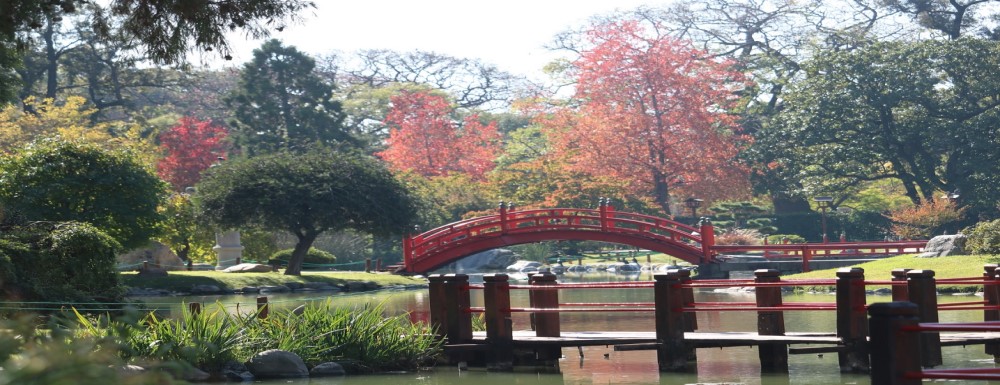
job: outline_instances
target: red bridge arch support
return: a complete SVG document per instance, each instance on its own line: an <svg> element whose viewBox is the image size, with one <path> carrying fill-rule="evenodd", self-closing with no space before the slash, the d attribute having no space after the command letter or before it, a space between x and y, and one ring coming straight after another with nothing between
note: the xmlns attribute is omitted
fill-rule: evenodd
<svg viewBox="0 0 1000 385"><path fill-rule="evenodd" d="M506 246L552 240L590 240L624 244L664 253L694 264L715 261L712 252L714 230L711 225L706 223L699 229L668 219L640 214L615 211L613 207L602 202L599 209L554 208L516 211L501 203L498 214L468 219L443 226L419 234L406 237L403 241L405 271L412 273L425 273L474 253Z"/></svg>

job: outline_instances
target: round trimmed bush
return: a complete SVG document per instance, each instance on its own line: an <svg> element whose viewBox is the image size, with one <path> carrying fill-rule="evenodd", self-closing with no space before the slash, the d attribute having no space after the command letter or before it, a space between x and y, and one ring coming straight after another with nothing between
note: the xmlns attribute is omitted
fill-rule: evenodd
<svg viewBox="0 0 1000 385"><path fill-rule="evenodd" d="M978 255L1000 255L1000 219L995 220L980 222L973 226L962 231L967 235L966 248L970 253Z"/></svg>
<svg viewBox="0 0 1000 385"><path fill-rule="evenodd" d="M327 267L321 265L330 265L336 263L336 256L328 252L314 248L310 248L305 257L303 263L305 269L311 269ZM294 250L292 249L285 249L272 254L268 262L269 265L287 265Z"/></svg>
<svg viewBox="0 0 1000 385"><path fill-rule="evenodd" d="M791 244L795 244L806 243L806 239L799 235L793 234L775 234L767 237L768 243L771 244L783 244L786 238Z"/></svg>

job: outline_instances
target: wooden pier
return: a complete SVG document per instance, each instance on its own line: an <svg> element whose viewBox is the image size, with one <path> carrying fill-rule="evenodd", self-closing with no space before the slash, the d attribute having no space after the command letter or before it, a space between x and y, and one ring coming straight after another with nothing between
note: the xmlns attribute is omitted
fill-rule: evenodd
<svg viewBox="0 0 1000 385"><path fill-rule="evenodd" d="M688 271L672 271L655 276L652 282L562 284L549 272L530 276L528 285L512 285L505 274L486 275L483 285L471 285L467 276L460 274L434 275L430 277L430 318L444 344L445 353L449 362L483 366L489 370L506 371L518 366L557 366L562 348L607 345L617 350L656 350L660 372L694 370L698 348L757 347L762 372L788 372L788 354L837 353L841 372L869 372L872 368L873 354L865 294L867 285L893 285L893 300L910 301L916 310L918 322L935 323L939 309L983 310L985 320L1000 319L995 265L986 265L983 277L948 281L954 284L978 284L988 287L983 301L953 306L937 305L934 272L925 270L899 270L887 281L865 281L864 270L856 268L840 269L835 280L782 280L776 270L757 270L753 280L692 281ZM559 314L566 312L598 312L602 311L649 312L655 316L655 330L630 332L588 331L560 331ZM918 345L923 367L941 366L941 346L986 344L986 352L1000 360L1000 333L929 333L920 334ZM653 291L655 302L639 304L559 304L559 290L646 288ZM758 332L700 332L695 317L696 311L756 311ZM836 330L826 333L790 333L785 331L783 314L787 311L821 311L836 311ZM810 304L782 303L781 288L791 286L833 286L837 288L835 302ZM755 286L755 302L699 303L694 300L694 290L701 288ZM529 306L524 308L511 307L510 290L529 290ZM513 330L511 313L529 313L532 330ZM472 332L473 313L483 313L486 325L485 332ZM484 308L470 307L472 292L482 291ZM913 350L896 353L913 355Z"/></svg>

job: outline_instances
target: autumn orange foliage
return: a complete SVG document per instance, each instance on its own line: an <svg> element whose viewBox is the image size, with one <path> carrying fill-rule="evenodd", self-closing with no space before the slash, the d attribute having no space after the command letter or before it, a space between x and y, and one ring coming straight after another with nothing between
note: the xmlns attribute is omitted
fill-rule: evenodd
<svg viewBox="0 0 1000 385"><path fill-rule="evenodd" d="M943 199L938 200L928 200L919 205L906 207L891 211L887 216L893 223L891 227L893 233L903 239L928 239L932 233L943 225L961 219L965 208L959 208L953 203Z"/></svg>
<svg viewBox="0 0 1000 385"><path fill-rule="evenodd" d="M384 121L390 128L390 135L386 142L386 150L375 154L387 162L393 170L414 172L424 176L444 176L454 172L464 173L480 181L486 173L493 169L499 147L500 139L495 122L485 125L479 122L477 114L465 118L461 126L457 126L449 117L454 111L444 97L421 91L404 91L391 99L392 106Z"/></svg>
<svg viewBox="0 0 1000 385"><path fill-rule="evenodd" d="M742 74L729 69L729 63L706 59L707 55L684 42L656 34L636 21L614 21L594 27L587 36L592 45L575 64L577 82L575 107L559 108L541 119L557 155L567 157L574 171L614 178L635 194L651 198L665 214L670 214L671 197L677 190L709 200L725 197L744 197L748 193L747 170L736 162L737 150L749 140L741 133L735 116L725 112L736 99L736 92L747 84Z"/></svg>

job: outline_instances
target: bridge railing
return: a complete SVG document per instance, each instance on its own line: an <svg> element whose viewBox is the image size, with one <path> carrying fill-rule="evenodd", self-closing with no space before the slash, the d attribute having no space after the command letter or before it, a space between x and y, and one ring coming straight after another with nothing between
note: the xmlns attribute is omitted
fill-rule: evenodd
<svg viewBox="0 0 1000 385"><path fill-rule="evenodd" d="M462 347L499 352L501 369L513 346L513 314L528 313L536 337L560 338L559 315L563 313L592 312L645 312L655 314L655 342L616 345L616 350L657 350L661 370L672 371L690 368L696 346L685 333L698 330L696 312L748 311L757 313L758 335L768 342L759 346L762 371L787 371L788 354L838 353L841 370L849 372L868 371L871 357L868 339L871 334L867 317L866 288L872 286L893 286L893 301L909 301L917 308L916 321L936 324L939 311L981 310L985 321L1000 321L1000 289L997 265L985 265L983 277L941 279L951 285L974 285L984 287L984 300L938 305L934 271L905 269L901 275L894 271L892 281L866 280L862 268L839 269L834 279L782 280L776 270L757 270L753 280L691 280L690 272L674 270L655 276L655 281L631 282L559 283L552 273L531 274L528 285L511 284L506 274L486 275L482 285L470 285L467 276L460 274L434 275L430 277L430 311L432 323L451 347ZM783 338L786 334L783 313L789 311L835 311L837 346L788 349L788 344L798 340ZM568 290L607 289L653 289L655 302L604 303L590 302L560 302L558 292ZM695 302L694 290L721 287L751 287L755 289L755 302ZM836 288L835 302L782 302L781 288L798 286L832 286ZM920 340L920 366L941 366L941 338L933 333L925 333ZM471 316L475 313L484 313L487 346L473 341ZM986 339L975 341L951 341L951 344L986 344L986 353L1000 358L1000 343ZM529 305L524 307L511 306L512 290L529 290ZM484 307L471 307L470 292L482 289ZM559 357L558 352L540 348L540 356Z"/></svg>
<svg viewBox="0 0 1000 385"><path fill-rule="evenodd" d="M803 265L803 271L810 271L809 262L816 258L830 258L861 257L877 255L895 255L922 252L928 241L922 240L915 241L867 242L804 243L800 244L731 245L712 245L711 249L713 253L721 254L754 251L762 252L763 257L770 260L790 259L801 260Z"/></svg>
<svg viewBox="0 0 1000 385"><path fill-rule="evenodd" d="M616 212L612 206L603 204L597 209L557 208L513 211L501 204L498 214L467 219L404 238L404 262L409 266L431 257L440 250L455 247L486 238L550 231L575 231L626 234L637 237L664 241L690 249L691 253L703 254L702 237L698 235L698 229L666 219L642 214Z"/></svg>

